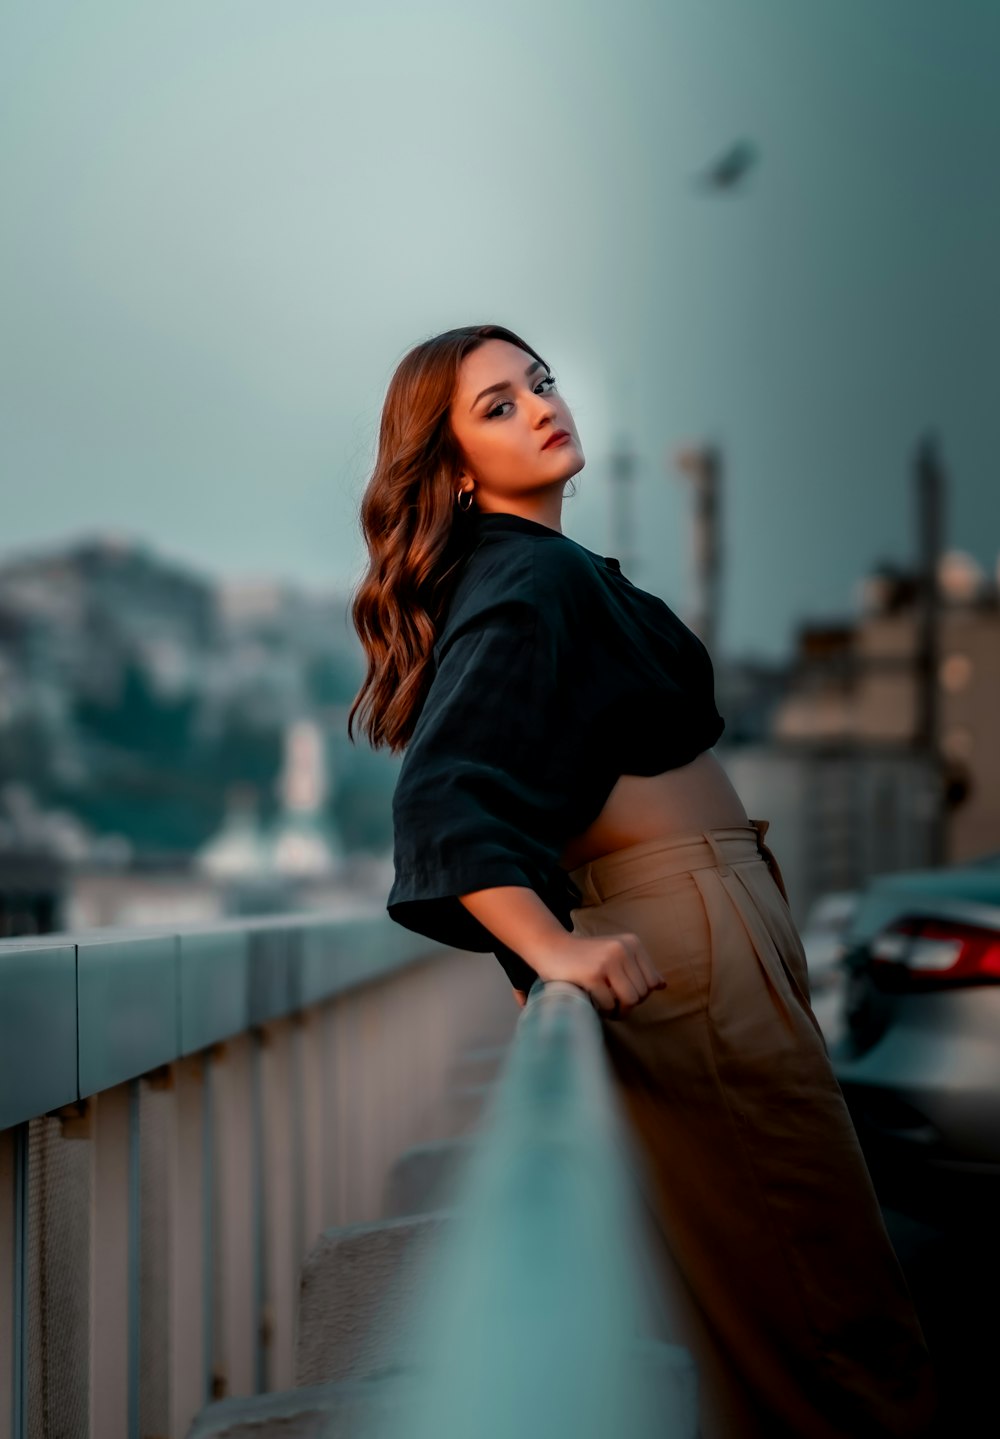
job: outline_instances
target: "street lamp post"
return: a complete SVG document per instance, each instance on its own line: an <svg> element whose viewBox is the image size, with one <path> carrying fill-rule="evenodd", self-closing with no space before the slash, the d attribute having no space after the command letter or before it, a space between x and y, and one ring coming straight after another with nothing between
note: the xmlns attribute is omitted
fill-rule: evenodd
<svg viewBox="0 0 1000 1439"><path fill-rule="evenodd" d="M610 469L612 486L611 490L613 551L625 573L635 580L638 558L634 544L633 507L633 483L635 472L635 457L624 438L620 438L612 451Z"/></svg>
<svg viewBox="0 0 1000 1439"><path fill-rule="evenodd" d="M716 656L722 568L721 519L722 456L718 445L710 444L682 447L674 456L675 465L691 480L695 498L693 522L692 552L693 582L696 597L689 625L698 635L714 660Z"/></svg>
<svg viewBox="0 0 1000 1439"><path fill-rule="evenodd" d="M916 671L917 680L915 746L929 757L934 786L929 818L930 863L937 866L945 862L945 781L940 744L940 700L938 676L940 659L940 598L939 569L943 538L943 497L945 478L934 437L927 434L918 447L915 465L915 481L918 536L918 601Z"/></svg>

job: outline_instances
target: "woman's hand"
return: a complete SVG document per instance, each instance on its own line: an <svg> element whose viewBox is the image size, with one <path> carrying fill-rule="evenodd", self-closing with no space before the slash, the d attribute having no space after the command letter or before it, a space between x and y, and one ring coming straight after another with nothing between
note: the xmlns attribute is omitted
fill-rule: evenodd
<svg viewBox="0 0 1000 1439"><path fill-rule="evenodd" d="M653 963L639 937L630 931L617 934L590 937L566 933L564 938L547 943L544 950L526 959L543 980L564 980L577 985L586 991L595 1007L613 1017L624 1017L654 991L666 986L666 980Z"/></svg>

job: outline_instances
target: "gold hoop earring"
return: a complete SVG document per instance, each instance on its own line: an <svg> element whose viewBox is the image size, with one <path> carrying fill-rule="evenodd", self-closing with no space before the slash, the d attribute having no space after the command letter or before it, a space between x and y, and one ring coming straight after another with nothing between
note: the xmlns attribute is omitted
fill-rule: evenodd
<svg viewBox="0 0 1000 1439"><path fill-rule="evenodd" d="M473 490L471 489L462 491L461 489L456 492L456 503L459 509L466 513L472 507L473 499ZM462 505L462 498L463 494L468 496L468 504Z"/></svg>

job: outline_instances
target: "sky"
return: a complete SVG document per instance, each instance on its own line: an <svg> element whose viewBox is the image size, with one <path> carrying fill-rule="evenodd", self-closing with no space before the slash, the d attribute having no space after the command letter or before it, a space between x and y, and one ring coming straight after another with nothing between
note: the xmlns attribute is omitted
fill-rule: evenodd
<svg viewBox="0 0 1000 1439"><path fill-rule="evenodd" d="M170 4L9 0L0 7L0 557L111 530L219 578L272 576L322 589L353 587L366 567L357 507L374 459L380 409L393 368L414 343L455 325L499 321L524 336L548 361L573 412L587 461L562 509L563 531L599 553L613 553L609 456L620 441L635 452L633 580L684 613L691 598L690 488L671 460L680 445L712 440L725 455L720 652L775 661L791 654L797 624L851 617L860 577L883 558L908 563L917 546L911 469L920 435L935 432L950 476L945 539L994 573L1000 548L1000 7L991 0L551 0L545 5L514 0L373 0L351 7L313 0L171 0ZM691 178L740 138L756 146L760 160L737 195L705 195Z"/></svg>

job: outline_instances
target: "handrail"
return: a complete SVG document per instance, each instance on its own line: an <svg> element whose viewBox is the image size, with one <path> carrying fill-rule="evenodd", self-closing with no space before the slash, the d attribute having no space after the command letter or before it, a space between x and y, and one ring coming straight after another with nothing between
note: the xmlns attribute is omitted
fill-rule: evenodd
<svg viewBox="0 0 1000 1439"><path fill-rule="evenodd" d="M0 939L0 1131L79 1101L257 1026L381 977L441 947L392 923L386 914L344 918L318 910L175 926L114 927Z"/></svg>
<svg viewBox="0 0 1000 1439"><path fill-rule="evenodd" d="M408 1307L398 1320L397 1369L405 1372L406 1402L392 1409L381 1439L521 1439L538 1434L550 1439L681 1439L697 1432L696 1374L689 1352L660 1338L669 1300L655 1285L645 1246L631 1138L615 1099L597 1015L585 992L570 983L535 981L518 1023L516 1034L454 1203L453 1221L422 1260Z"/></svg>
<svg viewBox="0 0 1000 1439"><path fill-rule="evenodd" d="M500 972L394 924L384 912L352 917L316 911L160 927L94 929L0 940L0 1434L23 1439L39 1425L113 1439L148 1431L180 1438L201 1408L216 1398L291 1387L295 1374L298 1269L322 1231L376 1218L398 1148L422 1136L427 1117L446 1099L450 1054L491 1032Z"/></svg>

